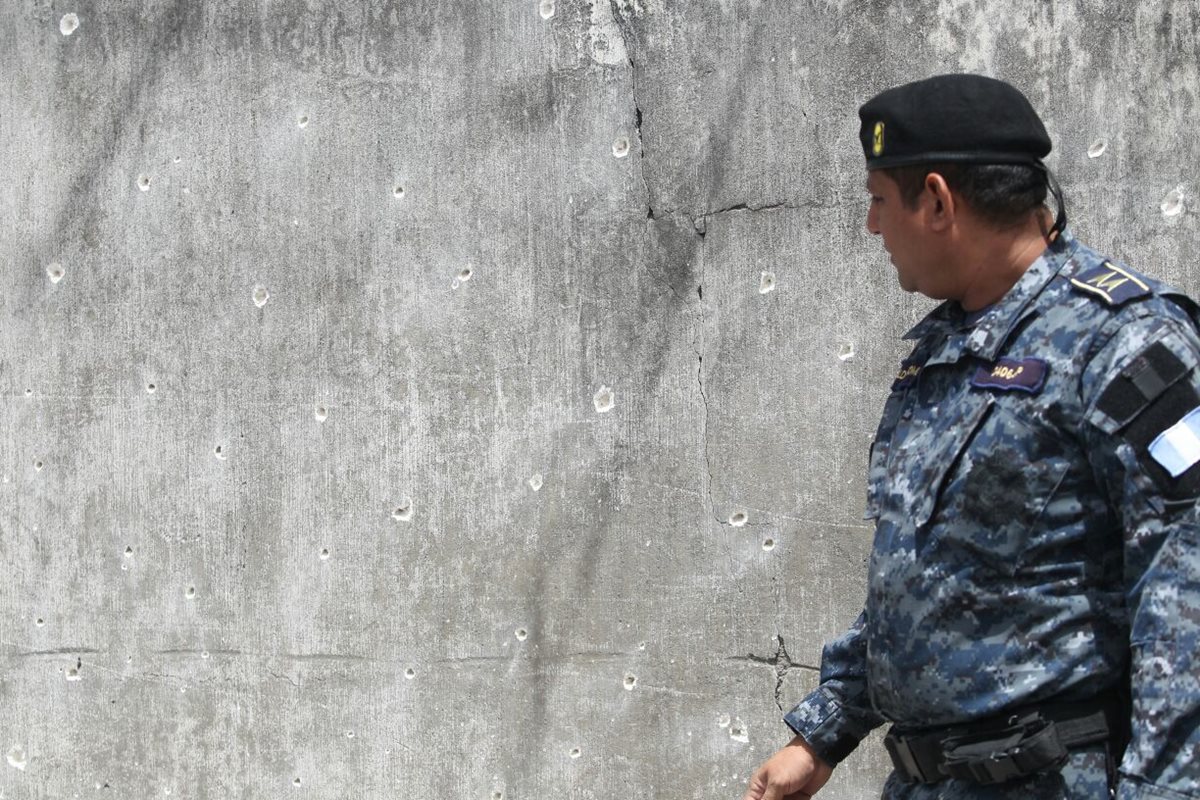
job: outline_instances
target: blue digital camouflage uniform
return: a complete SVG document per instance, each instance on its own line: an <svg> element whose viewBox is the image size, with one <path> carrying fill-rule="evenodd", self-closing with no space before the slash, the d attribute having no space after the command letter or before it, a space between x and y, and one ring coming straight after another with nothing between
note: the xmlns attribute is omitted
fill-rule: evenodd
<svg viewBox="0 0 1200 800"><path fill-rule="evenodd" d="M847 633L825 646L820 686L785 717L788 724L832 764L844 758L871 729L888 721L919 729L967 722L1034 702L1082 700L1114 691L1132 674L1132 740L1121 763L1119 798L1200 798L1200 654L1200 523L1193 500L1200 492L1200 422L1179 421L1200 403L1200 347L1191 300L1086 248L1064 232L1000 301L973 320L954 302L943 303L905 337L917 341L892 387L870 455L867 517L876 523L865 610ZM884 790L884 798L1093 798L1109 796L1104 744L1074 752L1064 769L993 787L950 780L928 785L904 783L893 773Z"/></svg>

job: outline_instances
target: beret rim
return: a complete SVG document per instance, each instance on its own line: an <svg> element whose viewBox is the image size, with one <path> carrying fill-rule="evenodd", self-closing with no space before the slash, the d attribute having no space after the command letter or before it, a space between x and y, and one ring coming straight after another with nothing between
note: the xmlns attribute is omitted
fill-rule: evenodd
<svg viewBox="0 0 1200 800"><path fill-rule="evenodd" d="M1042 160L1032 155L999 151L975 151L969 152L935 151L926 153L874 157L867 159L867 169L872 170L926 164L952 163L967 164L1016 164L1044 168Z"/></svg>

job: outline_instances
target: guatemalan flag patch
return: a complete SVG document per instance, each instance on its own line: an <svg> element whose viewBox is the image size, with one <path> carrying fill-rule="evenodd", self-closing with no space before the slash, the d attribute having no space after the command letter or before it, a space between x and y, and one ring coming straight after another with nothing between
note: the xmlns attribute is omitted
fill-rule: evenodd
<svg viewBox="0 0 1200 800"><path fill-rule="evenodd" d="M1003 390L1018 390L1033 394L1039 392L1044 385L1048 370L1047 361L1035 358L1025 359L1000 359L992 364L979 367L971 380L971 385L976 387Z"/></svg>
<svg viewBox="0 0 1200 800"><path fill-rule="evenodd" d="M1172 478L1177 478L1200 460L1200 406L1190 412L1180 421L1163 432L1152 441L1149 448L1150 455L1171 474Z"/></svg>

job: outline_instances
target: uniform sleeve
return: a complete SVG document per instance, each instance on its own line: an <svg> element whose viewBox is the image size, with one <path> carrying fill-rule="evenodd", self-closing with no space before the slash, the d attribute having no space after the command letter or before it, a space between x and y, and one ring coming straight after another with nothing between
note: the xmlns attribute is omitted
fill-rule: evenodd
<svg viewBox="0 0 1200 800"><path fill-rule="evenodd" d="M1200 493L1200 339L1182 313L1149 313L1144 310L1114 318L1115 331L1084 372L1082 390L1087 406L1093 467L1122 523L1125 604L1130 635L1131 739L1122 762L1119 797L1124 800L1200 798L1200 663L1197 659L1200 629L1200 522L1195 502Z"/></svg>
<svg viewBox="0 0 1200 800"><path fill-rule="evenodd" d="M866 686L865 664L864 611L844 635L827 643L823 651L820 685L785 716L785 722L812 747L814 751L830 765L835 766L852 752L863 738L884 721L871 707Z"/></svg>

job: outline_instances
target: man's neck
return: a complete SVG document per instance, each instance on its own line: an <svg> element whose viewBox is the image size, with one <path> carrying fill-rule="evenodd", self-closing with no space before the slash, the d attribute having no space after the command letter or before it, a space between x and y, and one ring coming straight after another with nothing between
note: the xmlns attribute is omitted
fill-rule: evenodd
<svg viewBox="0 0 1200 800"><path fill-rule="evenodd" d="M1001 229L979 224L963 238L962 264L970 265L966 288L959 302L965 311L972 312L996 303L1012 288L1043 253L1048 244L1045 231L1045 222L1040 214L1017 227Z"/></svg>

